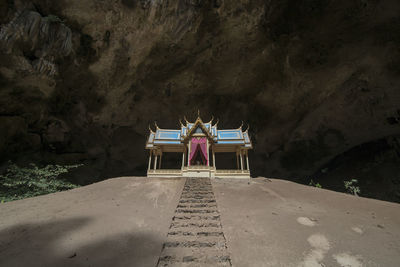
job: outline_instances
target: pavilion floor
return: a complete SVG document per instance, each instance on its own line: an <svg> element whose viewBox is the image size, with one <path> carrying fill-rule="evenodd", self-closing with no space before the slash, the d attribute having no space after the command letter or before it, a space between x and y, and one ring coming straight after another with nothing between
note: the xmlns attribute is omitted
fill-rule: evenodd
<svg viewBox="0 0 400 267"><path fill-rule="evenodd" d="M220 178L250 178L250 173L248 170L226 169L215 169L213 166L195 165L193 166L186 166L181 169L152 169L148 170L147 175L149 177L163 177L167 178L172 177L197 177Z"/></svg>

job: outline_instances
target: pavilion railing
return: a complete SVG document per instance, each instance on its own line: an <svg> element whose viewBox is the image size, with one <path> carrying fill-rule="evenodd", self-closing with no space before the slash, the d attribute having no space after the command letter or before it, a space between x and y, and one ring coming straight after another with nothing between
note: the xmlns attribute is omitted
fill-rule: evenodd
<svg viewBox="0 0 400 267"><path fill-rule="evenodd" d="M149 172L147 173L155 173L155 174L159 173L164 174L164 173L181 174L181 169L159 169L153 170L155 169L151 169L147 171Z"/></svg>
<svg viewBox="0 0 400 267"><path fill-rule="evenodd" d="M235 173L239 174L244 173L249 173L249 171L248 170L244 170L228 169L217 169L216 172L216 174L227 173L235 174Z"/></svg>
<svg viewBox="0 0 400 267"><path fill-rule="evenodd" d="M200 165L191 165L193 166L188 166L184 167L184 169L193 170L193 169L198 170L203 170L208 169L206 170L213 169L213 167L212 166Z"/></svg>

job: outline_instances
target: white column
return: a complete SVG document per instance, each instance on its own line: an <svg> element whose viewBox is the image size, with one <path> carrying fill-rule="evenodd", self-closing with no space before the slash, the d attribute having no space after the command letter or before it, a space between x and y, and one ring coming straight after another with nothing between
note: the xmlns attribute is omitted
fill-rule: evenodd
<svg viewBox="0 0 400 267"><path fill-rule="evenodd" d="M155 154L154 166L154 170L156 170L157 164L157 154Z"/></svg>
<svg viewBox="0 0 400 267"><path fill-rule="evenodd" d="M251 170L249 168L249 162L248 155L248 151L246 151L246 156L247 166L247 170Z"/></svg>
<svg viewBox="0 0 400 267"><path fill-rule="evenodd" d="M241 169L243 172L243 160L242 151L240 151L240 159Z"/></svg>
<svg viewBox="0 0 400 267"><path fill-rule="evenodd" d="M209 147L208 138L207 140L207 166L210 166L209 161Z"/></svg>
<svg viewBox="0 0 400 267"><path fill-rule="evenodd" d="M216 170L215 158L215 154L214 149L212 150L213 156L213 166Z"/></svg>
<svg viewBox="0 0 400 267"><path fill-rule="evenodd" d="M188 157L187 166L190 166L190 159L189 159L191 151L191 141L189 141L188 146Z"/></svg>
<svg viewBox="0 0 400 267"><path fill-rule="evenodd" d="M184 167L185 153L185 149L182 153L182 168L181 166L182 170Z"/></svg>
<svg viewBox="0 0 400 267"><path fill-rule="evenodd" d="M162 156L162 152L161 151L159 163L159 167L157 168L161 169Z"/></svg>
<svg viewBox="0 0 400 267"><path fill-rule="evenodd" d="M151 169L151 162L152 154L152 150L150 150L149 156L148 171Z"/></svg>

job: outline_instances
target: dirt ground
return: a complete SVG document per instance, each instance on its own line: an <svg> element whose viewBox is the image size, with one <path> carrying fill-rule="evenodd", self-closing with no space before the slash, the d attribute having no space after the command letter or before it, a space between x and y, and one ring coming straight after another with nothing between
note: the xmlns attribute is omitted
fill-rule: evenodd
<svg viewBox="0 0 400 267"><path fill-rule="evenodd" d="M257 178L249 180L217 179L211 181L232 266L400 266L400 204L357 197L276 179ZM168 242L167 235L186 180L182 178L170 179L157 179L141 177L124 177L111 179L98 183L68 191L6 203L0 205L0 266L156 266L164 243Z"/></svg>
<svg viewBox="0 0 400 267"><path fill-rule="evenodd" d="M232 263L236 266L384 266L400 266L400 204L352 196L350 195L302 185L287 181L274 179L256 178L249 182L241 180L215 180L213 184L223 227L231 255Z"/></svg>
<svg viewBox="0 0 400 267"><path fill-rule="evenodd" d="M68 191L7 203L0 205L0 266L130 266L155 266L157 262L174 210L184 184L184 179L149 179L142 177L128 177L111 179L98 183Z"/></svg>

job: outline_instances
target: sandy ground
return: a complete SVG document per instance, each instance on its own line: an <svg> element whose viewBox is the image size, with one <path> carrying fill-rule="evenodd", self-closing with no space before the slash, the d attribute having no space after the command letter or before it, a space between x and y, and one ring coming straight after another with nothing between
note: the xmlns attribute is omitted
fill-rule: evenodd
<svg viewBox="0 0 400 267"><path fill-rule="evenodd" d="M142 177L128 177L111 179L84 187L68 191L7 203L0 205L0 266L156 266L162 245L165 240L167 231L184 183L184 179L150 179Z"/></svg>
<svg viewBox="0 0 400 267"><path fill-rule="evenodd" d="M224 179L211 180L213 187L233 266L400 266L400 204L362 198L274 179L257 178L252 180ZM0 204L0 266L156 266L163 244L167 239L168 230L186 179L152 179L141 177L125 177L111 179L84 187L64 192L7 203Z"/></svg>
<svg viewBox="0 0 400 267"><path fill-rule="evenodd" d="M393 267L400 266L400 205L393 203L363 198L294 183L282 180L258 178L252 179L250 183L242 180L215 180L213 184L224 230L233 263L237 266L378 266Z"/></svg>

